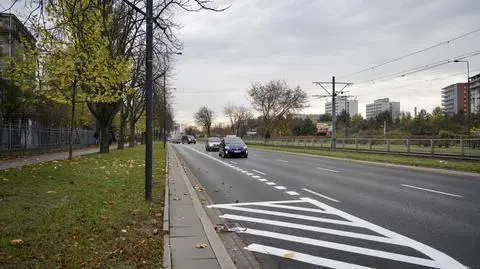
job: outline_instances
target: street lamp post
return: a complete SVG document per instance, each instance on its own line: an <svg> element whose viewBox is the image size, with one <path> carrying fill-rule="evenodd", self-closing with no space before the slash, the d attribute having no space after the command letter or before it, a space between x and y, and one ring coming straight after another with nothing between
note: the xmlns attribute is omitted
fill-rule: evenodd
<svg viewBox="0 0 480 269"><path fill-rule="evenodd" d="M470 128L470 113L471 109L470 92L470 84L469 65L469 61L465 60L457 60L459 59L453 61L456 63L462 62L466 63L467 69L467 133L469 136Z"/></svg>

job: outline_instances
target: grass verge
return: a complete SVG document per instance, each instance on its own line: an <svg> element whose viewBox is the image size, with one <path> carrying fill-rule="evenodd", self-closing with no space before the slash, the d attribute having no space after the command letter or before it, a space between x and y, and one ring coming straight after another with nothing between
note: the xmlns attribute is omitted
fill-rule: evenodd
<svg viewBox="0 0 480 269"><path fill-rule="evenodd" d="M165 157L164 150L160 144L154 144L154 203L144 202L144 147L129 148L113 151L108 154L97 154L79 157L69 161L55 161L6 170L0 170L0 235L0 268L161 268L162 262L163 236L161 232L163 204Z"/></svg>
<svg viewBox="0 0 480 269"><path fill-rule="evenodd" d="M427 158L423 157L409 156L392 155L368 153L331 151L318 149L310 149L291 147L285 147L261 145L248 145L252 148L274 150L287 152L302 153L315 155L335 157L360 160L369 161L388 163L416 166L439 168L480 173L480 164L475 161L445 160Z"/></svg>

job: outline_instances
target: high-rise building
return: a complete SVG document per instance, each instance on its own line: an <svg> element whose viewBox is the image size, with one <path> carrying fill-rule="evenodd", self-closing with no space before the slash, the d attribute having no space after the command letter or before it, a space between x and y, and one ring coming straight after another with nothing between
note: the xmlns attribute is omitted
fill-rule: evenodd
<svg viewBox="0 0 480 269"><path fill-rule="evenodd" d="M344 96L340 96L336 98L335 106L335 110L337 115L341 114L344 110L348 112L350 116L352 116L356 114L358 114L358 102L357 100L349 99ZM326 102L325 107L325 113L328 114L332 115L332 102Z"/></svg>
<svg viewBox="0 0 480 269"><path fill-rule="evenodd" d="M21 38L24 38L28 41L35 42L35 39L29 31L15 15L8 13L0 13L0 55L5 56L12 56L16 54L16 50L21 42Z"/></svg>
<svg viewBox="0 0 480 269"><path fill-rule="evenodd" d="M442 96L442 106L444 112L450 115L456 114L462 112L464 113L468 111L467 87L467 83L456 83L443 88L441 92Z"/></svg>
<svg viewBox="0 0 480 269"><path fill-rule="evenodd" d="M395 119L399 117L400 113L400 102L391 102L390 103L389 98L384 98L380 99L374 100L374 102L366 105L366 118L373 118L385 111L389 111L391 113L392 119Z"/></svg>
<svg viewBox="0 0 480 269"><path fill-rule="evenodd" d="M480 74L478 74L470 78L470 90L471 104L470 102L471 108L471 113L480 114Z"/></svg>

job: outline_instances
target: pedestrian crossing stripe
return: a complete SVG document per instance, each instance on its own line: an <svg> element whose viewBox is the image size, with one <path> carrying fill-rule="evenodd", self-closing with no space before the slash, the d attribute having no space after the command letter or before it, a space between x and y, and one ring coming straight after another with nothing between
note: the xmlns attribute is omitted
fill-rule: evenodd
<svg viewBox="0 0 480 269"><path fill-rule="evenodd" d="M452 269L465 269L466 267L451 257L429 246L352 215L311 198L301 198L296 200L222 204L211 205L207 207L233 211L275 216L312 221L319 224L323 223L368 229L379 235L366 234L359 232L351 232L322 227L254 217L229 214L220 215L221 218L246 222L264 224L292 229L308 231L366 240L407 247L423 254L429 258L423 258L391 252L316 239L248 228L240 232L252 235L265 237L326 248L373 257L391 260L433 268ZM303 262L325 266L331 268L370 268L362 266L311 255L258 244L251 244L244 249L255 252L286 257L284 253L296 253L289 258ZM295 211L299 213L293 213L261 209L257 208L275 208ZM321 217L315 216L298 214L302 211L326 215ZM342 219L331 219L324 216L336 216ZM301 206L309 203L310 207ZM248 206L255 206L255 209Z"/></svg>

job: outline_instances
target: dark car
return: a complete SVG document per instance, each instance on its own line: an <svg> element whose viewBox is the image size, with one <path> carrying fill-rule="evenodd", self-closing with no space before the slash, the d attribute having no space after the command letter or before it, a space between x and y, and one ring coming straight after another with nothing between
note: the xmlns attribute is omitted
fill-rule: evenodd
<svg viewBox="0 0 480 269"><path fill-rule="evenodd" d="M211 137L206 140L206 142L205 147L206 151L218 151L220 146L221 141L220 138L216 137Z"/></svg>
<svg viewBox="0 0 480 269"><path fill-rule="evenodd" d="M190 143L196 144L196 138L194 136L190 135L184 135L182 138L182 144L188 143L186 144L192 144Z"/></svg>
<svg viewBox="0 0 480 269"><path fill-rule="evenodd" d="M182 137L180 136L175 136L171 139L171 143L178 144L180 144L182 141Z"/></svg>
<svg viewBox="0 0 480 269"><path fill-rule="evenodd" d="M244 142L240 137L224 137L221 141L219 151L219 156L224 157L222 158L235 157L240 157L247 158L248 156L248 150L247 146Z"/></svg>

